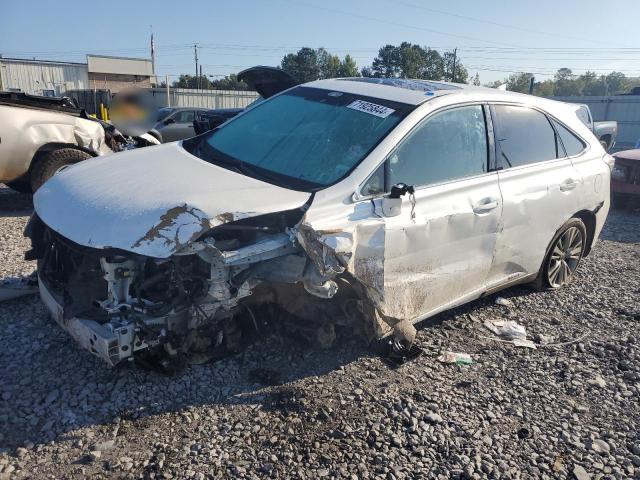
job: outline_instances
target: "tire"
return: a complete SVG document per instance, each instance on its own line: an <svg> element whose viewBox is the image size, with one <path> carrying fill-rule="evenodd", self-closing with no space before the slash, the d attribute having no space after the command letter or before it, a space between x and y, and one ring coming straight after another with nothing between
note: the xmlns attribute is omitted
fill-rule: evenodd
<svg viewBox="0 0 640 480"><path fill-rule="evenodd" d="M32 193L31 187L28 175L24 175L10 182L7 182L6 185L12 189L20 193Z"/></svg>
<svg viewBox="0 0 640 480"><path fill-rule="evenodd" d="M31 174L31 188L34 193L50 178L58 172L62 167L73 164L91 158L91 155L83 151L71 148L64 148L48 152L41 156L32 167Z"/></svg>
<svg viewBox="0 0 640 480"><path fill-rule="evenodd" d="M538 290L557 289L570 283L586 250L587 234L585 225L581 219L572 218L560 228L551 241L537 277L532 285Z"/></svg>

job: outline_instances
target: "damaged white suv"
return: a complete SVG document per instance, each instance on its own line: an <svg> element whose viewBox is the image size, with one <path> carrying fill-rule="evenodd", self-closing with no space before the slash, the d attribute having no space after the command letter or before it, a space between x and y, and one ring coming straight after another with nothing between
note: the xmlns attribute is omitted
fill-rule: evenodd
<svg viewBox="0 0 640 480"><path fill-rule="evenodd" d="M533 282L539 287L557 288L566 284L597 239L608 212L611 159L568 104L487 88L423 81L358 78L322 80L295 87L252 107L220 128L183 142L122 153L70 167L46 183L34 196L35 212L25 232L33 240L28 259L37 259L41 296L58 323L87 349L112 365L153 351L169 357L203 352L215 355L238 348L241 320L257 304L276 304L290 313L302 327L335 320L343 302L349 318L356 318L370 338L410 332L414 322L516 283Z"/></svg>

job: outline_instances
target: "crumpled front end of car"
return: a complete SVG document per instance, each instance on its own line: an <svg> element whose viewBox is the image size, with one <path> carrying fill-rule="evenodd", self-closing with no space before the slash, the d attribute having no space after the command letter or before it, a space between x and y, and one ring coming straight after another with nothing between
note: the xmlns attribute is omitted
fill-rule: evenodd
<svg viewBox="0 0 640 480"><path fill-rule="evenodd" d="M257 322L251 308L264 303L280 303L295 309L293 297L301 295L322 301L333 297L338 289L333 274L321 273L305 253L296 237L296 226L304 214L303 208L227 223L212 229L168 258L156 258L118 249L92 248L77 244L52 230L34 213L25 232L33 241L26 258L37 259L41 297L57 323L82 346L113 366L143 352L167 357L216 358L240 349L243 324ZM295 284L304 287L296 295Z"/></svg>

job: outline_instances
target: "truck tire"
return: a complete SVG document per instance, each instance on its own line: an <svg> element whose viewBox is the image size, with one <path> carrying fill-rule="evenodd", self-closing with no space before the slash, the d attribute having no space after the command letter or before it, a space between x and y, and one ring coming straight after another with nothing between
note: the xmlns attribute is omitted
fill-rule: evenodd
<svg viewBox="0 0 640 480"><path fill-rule="evenodd" d="M28 175L24 175L12 181L6 183L7 186L16 191L20 193L32 193L30 181Z"/></svg>
<svg viewBox="0 0 640 480"><path fill-rule="evenodd" d="M91 158L91 155L83 151L71 148L62 148L47 153L40 157L32 167L30 180L31 188L34 193L50 178L58 172L63 167Z"/></svg>

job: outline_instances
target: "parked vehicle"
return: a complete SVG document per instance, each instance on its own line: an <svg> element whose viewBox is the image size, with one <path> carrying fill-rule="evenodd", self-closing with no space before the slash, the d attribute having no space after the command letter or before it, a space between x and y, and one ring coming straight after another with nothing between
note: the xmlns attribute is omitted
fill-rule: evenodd
<svg viewBox="0 0 640 480"><path fill-rule="evenodd" d="M78 109L70 99L63 97L42 97L12 92L0 92L0 181L21 192L34 192L46 181L59 170L69 165L94 157L106 155L118 151L158 144L158 140L147 134L134 137L125 136L111 125L89 116L82 110Z"/></svg>
<svg viewBox="0 0 640 480"><path fill-rule="evenodd" d="M580 119L593 133L600 142L604 149L608 151L614 147L618 129L617 122L615 121L608 121L594 122L588 105L584 104L576 104L576 114Z"/></svg>
<svg viewBox="0 0 640 480"><path fill-rule="evenodd" d="M158 110L158 116L159 120L152 130L163 144L192 137L195 135L194 122L199 120L201 114L207 110L205 108L189 107L169 108L165 107Z"/></svg>
<svg viewBox="0 0 640 480"><path fill-rule="evenodd" d="M237 350L245 328L255 324L254 307L272 303L287 311L304 332L321 328L325 339L334 336L333 322L347 313L354 326L371 340L391 336L406 348L411 342L412 323L515 284L532 282L538 288L560 289L572 280L582 258L590 252L601 231L609 209L610 174L613 161L568 104L495 89L417 80L357 78L317 81L294 87L257 105L213 131L188 140L90 162L59 173L34 195L35 212L25 230L33 245L25 258L37 260L41 297L56 321L86 349L111 364L152 354L168 359L198 354L220 355Z"/></svg>
<svg viewBox="0 0 640 480"><path fill-rule="evenodd" d="M255 66L238 73L238 79L248 84L250 89L259 93L260 97L248 106L252 106L278 93L294 86L298 83L295 79L286 72L278 68L262 66ZM200 115L200 118L194 122L194 130L198 135L215 128L244 111L244 108L229 108L227 109L218 109L208 110Z"/></svg>
<svg viewBox="0 0 640 480"><path fill-rule="evenodd" d="M640 206L640 149L633 149L614 153L615 163L612 171L611 180L611 187L614 206L622 208L634 205Z"/></svg>

